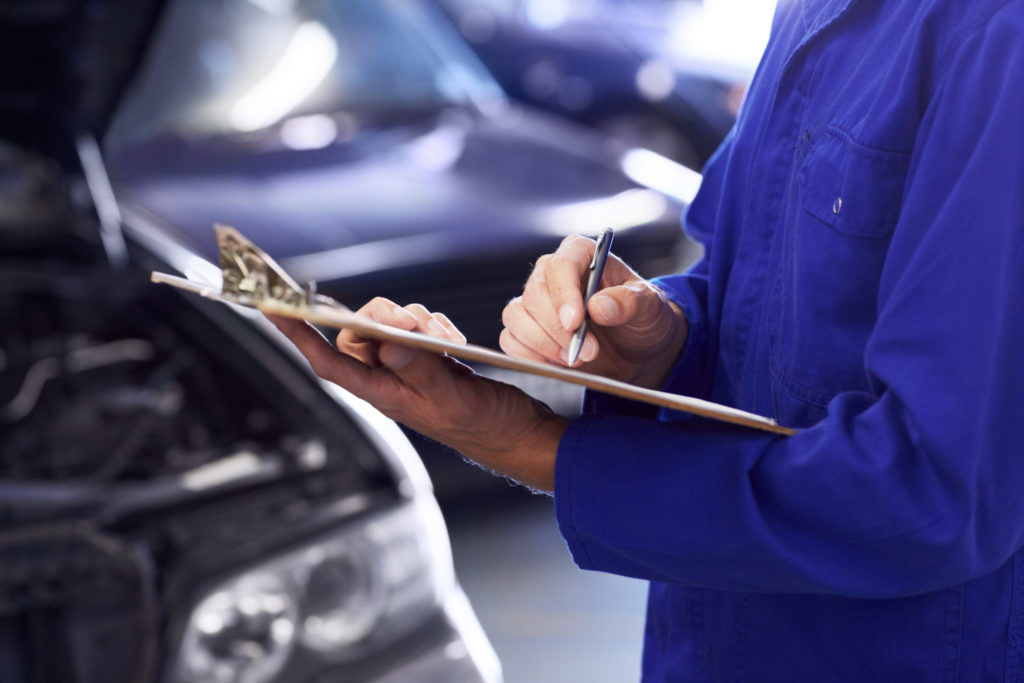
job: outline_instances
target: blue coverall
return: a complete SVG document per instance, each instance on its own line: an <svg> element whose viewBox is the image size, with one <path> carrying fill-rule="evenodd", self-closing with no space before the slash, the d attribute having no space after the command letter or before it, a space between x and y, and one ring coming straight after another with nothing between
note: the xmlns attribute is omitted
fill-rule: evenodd
<svg viewBox="0 0 1024 683"><path fill-rule="evenodd" d="M1016 681L1024 679L1024 260L1024 0L780 0L771 39L734 130L705 170L703 186L687 215L687 228L706 248L706 256L690 273L660 279L660 284L685 312L690 329L687 345L665 388L764 414L802 431L786 438L649 408L601 395L588 395L585 414L570 426L557 456L555 498L559 526L579 566L651 580L643 665L644 681Z"/></svg>

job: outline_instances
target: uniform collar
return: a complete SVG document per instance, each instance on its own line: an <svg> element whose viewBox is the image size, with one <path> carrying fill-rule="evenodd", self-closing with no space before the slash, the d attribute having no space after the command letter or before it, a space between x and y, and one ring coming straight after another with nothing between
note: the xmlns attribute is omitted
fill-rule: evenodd
<svg viewBox="0 0 1024 683"><path fill-rule="evenodd" d="M806 28L804 42L811 39L849 10L854 5L862 0L780 0L784 1L795 1L800 3L803 20Z"/></svg>

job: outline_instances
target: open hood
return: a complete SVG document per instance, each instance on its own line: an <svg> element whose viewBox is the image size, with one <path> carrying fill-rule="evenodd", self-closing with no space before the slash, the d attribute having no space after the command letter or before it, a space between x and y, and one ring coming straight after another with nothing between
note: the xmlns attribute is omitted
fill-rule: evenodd
<svg viewBox="0 0 1024 683"><path fill-rule="evenodd" d="M163 0L0 0L0 115L0 140L62 159L69 159L73 139L84 132L100 136L122 89L130 78L154 25Z"/></svg>

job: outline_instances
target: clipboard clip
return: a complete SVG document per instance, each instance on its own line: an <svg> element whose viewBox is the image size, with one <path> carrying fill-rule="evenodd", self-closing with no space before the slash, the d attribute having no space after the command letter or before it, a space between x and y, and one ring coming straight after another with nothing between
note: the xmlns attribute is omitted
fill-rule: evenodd
<svg viewBox="0 0 1024 683"><path fill-rule="evenodd" d="M219 250L219 264L223 277L221 293L224 298L240 305L255 306L270 301L289 307L302 307L307 304L308 297L301 287L262 250L232 227L216 224L214 228Z"/></svg>
<svg viewBox="0 0 1024 683"><path fill-rule="evenodd" d="M157 272L151 273L151 282L168 284L207 298L251 308L258 308L267 305L280 310L301 313L310 311L315 306L325 306L348 312L349 308L329 297L318 293L316 282L312 280L300 285L290 276L265 252L233 227L217 224L214 228L218 246L218 258L222 276L221 288L200 283L178 276Z"/></svg>

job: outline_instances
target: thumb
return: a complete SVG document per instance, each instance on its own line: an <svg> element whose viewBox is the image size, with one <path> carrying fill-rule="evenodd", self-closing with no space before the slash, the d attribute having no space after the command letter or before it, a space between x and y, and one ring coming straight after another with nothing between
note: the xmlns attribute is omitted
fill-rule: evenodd
<svg viewBox="0 0 1024 683"><path fill-rule="evenodd" d="M649 308L649 302L643 300L653 294L644 284L629 283L621 285L607 287L594 294L588 303L588 311L593 321L601 326L612 327L632 322L642 312Z"/></svg>
<svg viewBox="0 0 1024 683"><path fill-rule="evenodd" d="M419 393L428 393L435 392L442 387L446 369L443 358L435 354L393 343L383 343L379 351L379 358L382 364L393 372L400 380Z"/></svg>

